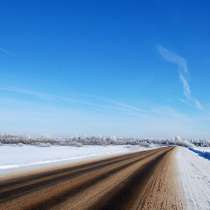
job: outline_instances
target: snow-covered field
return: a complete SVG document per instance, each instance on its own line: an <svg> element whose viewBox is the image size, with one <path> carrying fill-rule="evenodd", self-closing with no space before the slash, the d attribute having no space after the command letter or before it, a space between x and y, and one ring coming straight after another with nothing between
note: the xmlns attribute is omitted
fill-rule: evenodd
<svg viewBox="0 0 210 210"><path fill-rule="evenodd" d="M18 170L25 169L34 168L44 166L47 164L65 163L74 162L80 161L85 159L86 160L120 154L149 149L149 148L139 146L135 145L117 145L119 146L114 145L100 146L99 145L95 146L84 146L80 147L68 146L54 146L44 147L24 145L25 146L9 145L0 145L0 174L2 175L6 173L11 173Z"/></svg>
<svg viewBox="0 0 210 210"><path fill-rule="evenodd" d="M176 154L177 161L178 165L178 170L179 178L181 179L181 183L184 191L187 209L192 210L209 210L210 208L210 161L200 156L194 152L186 148L179 148Z"/></svg>

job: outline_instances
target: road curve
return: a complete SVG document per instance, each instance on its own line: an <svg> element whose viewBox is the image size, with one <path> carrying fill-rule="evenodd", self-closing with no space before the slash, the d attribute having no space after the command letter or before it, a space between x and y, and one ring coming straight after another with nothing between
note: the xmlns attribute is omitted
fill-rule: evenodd
<svg viewBox="0 0 210 210"><path fill-rule="evenodd" d="M157 209L184 209L184 205L180 197L174 170L173 159L174 147L165 147L161 148L118 156L101 160L74 165L67 165L51 170L37 171L32 173L0 180L0 210L38 210L51 209L56 210L60 209L65 210L82 210L86 209L93 210L101 209L106 210L121 210L144 209L148 210Z"/></svg>

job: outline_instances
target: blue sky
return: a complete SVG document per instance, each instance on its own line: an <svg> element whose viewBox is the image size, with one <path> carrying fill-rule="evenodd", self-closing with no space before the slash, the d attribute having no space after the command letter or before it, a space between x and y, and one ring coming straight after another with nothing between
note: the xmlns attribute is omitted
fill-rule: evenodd
<svg viewBox="0 0 210 210"><path fill-rule="evenodd" d="M106 135L156 137L171 137L177 135L188 137L210 137L210 98L209 94L210 62L210 30L209 26L210 16L210 1L162 1L158 0L148 1L39 1L8 1L0 2L0 132L52 135Z"/></svg>

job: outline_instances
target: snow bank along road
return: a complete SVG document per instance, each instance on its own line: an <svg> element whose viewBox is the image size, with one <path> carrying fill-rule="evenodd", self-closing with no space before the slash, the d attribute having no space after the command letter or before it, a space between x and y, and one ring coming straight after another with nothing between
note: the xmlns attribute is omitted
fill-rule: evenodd
<svg viewBox="0 0 210 210"><path fill-rule="evenodd" d="M178 148L176 154L177 170L178 174L177 175L180 179L182 188L184 192L185 201L187 209L188 210L210 210L210 161L202 157L186 148Z"/></svg>
<svg viewBox="0 0 210 210"><path fill-rule="evenodd" d="M33 210L50 209L75 210L92 209L107 209L124 209L128 210L137 209L145 209L149 210L156 209L183 209L183 205L174 169L173 163L174 147L166 147L146 151L137 152L105 159L78 164L61 166L53 169L51 168L17 176L1 178L0 183L0 210L7 210L15 209L22 210L29 209Z"/></svg>

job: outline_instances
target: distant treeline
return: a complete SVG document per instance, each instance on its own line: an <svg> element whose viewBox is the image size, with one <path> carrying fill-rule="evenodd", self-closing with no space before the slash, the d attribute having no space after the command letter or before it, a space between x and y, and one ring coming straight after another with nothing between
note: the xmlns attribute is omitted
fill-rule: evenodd
<svg viewBox="0 0 210 210"><path fill-rule="evenodd" d="M208 147L210 146L210 142L206 140L198 139L188 139L188 140L180 138L181 137L176 137L172 139L159 139L137 138L133 138L111 137L94 137L96 136L88 137L54 137L56 138L40 136L42 137L35 137L25 136L15 135L1 134L0 137L0 144L8 144L27 145L48 146L52 145L71 146L94 145L139 145L147 147L151 146L151 144L166 145L176 145L188 147L197 146Z"/></svg>

